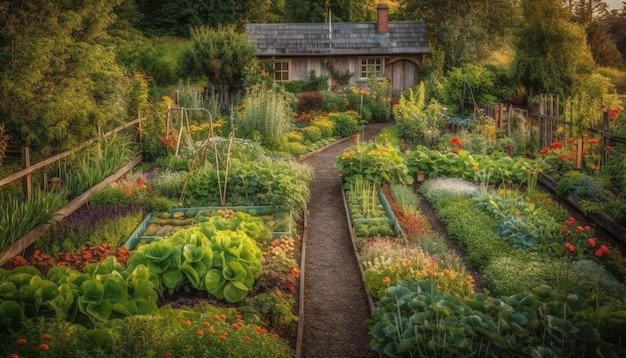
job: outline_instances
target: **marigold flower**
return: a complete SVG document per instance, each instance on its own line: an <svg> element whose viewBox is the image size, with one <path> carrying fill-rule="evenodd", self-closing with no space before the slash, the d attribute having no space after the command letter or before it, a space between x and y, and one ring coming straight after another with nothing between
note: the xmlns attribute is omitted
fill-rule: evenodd
<svg viewBox="0 0 626 358"><path fill-rule="evenodd" d="M42 334L42 339L45 340L50 340L52 338L50 334L49 333L46 333Z"/></svg>
<svg viewBox="0 0 626 358"><path fill-rule="evenodd" d="M251 339L251 337L247 336L245 336L243 337L244 341L249 342Z"/></svg>
<svg viewBox="0 0 626 358"><path fill-rule="evenodd" d="M201 337L204 335L204 331L200 329L199 328L196 332L197 335Z"/></svg>
<svg viewBox="0 0 626 358"><path fill-rule="evenodd" d="M165 356L169 358L169 357L173 357L173 353L168 351L166 353L165 351Z"/></svg>
<svg viewBox="0 0 626 358"><path fill-rule="evenodd" d="M17 344L20 345L25 345L27 342L28 341L24 338L20 338L17 340Z"/></svg>
<svg viewBox="0 0 626 358"><path fill-rule="evenodd" d="M465 277L466 281L468 281L469 283L473 283L475 282L474 278L470 275L468 275Z"/></svg>
<svg viewBox="0 0 626 358"><path fill-rule="evenodd" d="M389 277L387 276L383 278L383 283L387 285L391 283L392 279Z"/></svg>
<svg viewBox="0 0 626 358"><path fill-rule="evenodd" d="M569 142L567 143L572 143L576 140L574 139L575 138L569 137L567 141Z"/></svg>
<svg viewBox="0 0 626 358"><path fill-rule="evenodd" d="M49 346L48 344L44 343L43 343L39 345L39 349L43 351L48 351L50 347Z"/></svg>
<svg viewBox="0 0 626 358"><path fill-rule="evenodd" d="M559 159L560 161L564 161L565 160L565 156L566 155L563 154L559 155Z"/></svg>
<svg viewBox="0 0 626 358"><path fill-rule="evenodd" d="M221 341L226 341L227 337L227 336L222 335L217 338Z"/></svg>
<svg viewBox="0 0 626 358"><path fill-rule="evenodd" d="M598 142L599 142L597 138L592 138L588 140L588 143L591 144L598 144Z"/></svg>
<svg viewBox="0 0 626 358"><path fill-rule="evenodd" d="M449 275L450 271L448 269L444 269L442 272L444 276L445 276Z"/></svg>
<svg viewBox="0 0 626 358"><path fill-rule="evenodd" d="M226 315L225 314L221 314L219 315L220 319L225 320L226 319Z"/></svg>

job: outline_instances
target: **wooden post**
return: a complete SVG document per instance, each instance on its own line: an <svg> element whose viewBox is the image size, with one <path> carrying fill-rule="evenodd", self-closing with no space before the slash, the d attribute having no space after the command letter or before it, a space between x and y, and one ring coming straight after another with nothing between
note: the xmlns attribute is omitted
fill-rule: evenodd
<svg viewBox="0 0 626 358"><path fill-rule="evenodd" d="M502 128L503 118L503 105L501 102L498 106L496 118L496 128L499 132Z"/></svg>
<svg viewBox="0 0 626 358"><path fill-rule="evenodd" d="M30 172L24 176L22 181L23 185L23 192L27 200L30 200L32 196L32 176ZM22 165L24 169L28 169L30 166L30 152L29 147L22 147Z"/></svg>
<svg viewBox="0 0 626 358"><path fill-rule="evenodd" d="M576 165L576 169L578 169L582 168L582 159L583 143L582 139L579 138L577 141L577 150Z"/></svg>

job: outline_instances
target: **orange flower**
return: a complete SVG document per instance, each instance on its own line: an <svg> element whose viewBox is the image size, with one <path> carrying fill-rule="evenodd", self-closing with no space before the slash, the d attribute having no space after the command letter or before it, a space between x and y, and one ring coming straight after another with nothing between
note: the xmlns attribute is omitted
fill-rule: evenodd
<svg viewBox="0 0 626 358"><path fill-rule="evenodd" d="M165 351L165 356L169 358L169 357L173 357L173 353L168 351L166 353Z"/></svg>
<svg viewBox="0 0 626 358"><path fill-rule="evenodd" d="M48 351L49 349L49 345L45 343L43 343L39 345L40 350L44 351Z"/></svg>
<svg viewBox="0 0 626 358"><path fill-rule="evenodd" d="M389 277L387 276L383 278L383 283L387 285L391 283L392 279Z"/></svg>
<svg viewBox="0 0 626 358"><path fill-rule="evenodd" d="M27 340L23 338L19 338L17 341L17 344L20 345L25 345L27 342Z"/></svg>
<svg viewBox="0 0 626 358"><path fill-rule="evenodd" d="M210 327L210 323L206 321L204 321L203 323L202 321L203 327L208 328Z"/></svg>
<svg viewBox="0 0 626 358"><path fill-rule="evenodd" d="M449 275L450 271L448 269L444 269L442 272L444 276L445 276Z"/></svg>
<svg viewBox="0 0 626 358"><path fill-rule="evenodd" d="M468 281L469 283L473 283L475 282L474 278L470 275L468 275L465 277L466 281Z"/></svg>
<svg viewBox="0 0 626 358"><path fill-rule="evenodd" d="M245 339L243 340L247 342L251 340L251 337L248 336L244 336L243 339Z"/></svg>
<svg viewBox="0 0 626 358"><path fill-rule="evenodd" d="M598 142L599 142L597 138L592 138L588 140L588 143L591 144L598 144Z"/></svg>
<svg viewBox="0 0 626 358"><path fill-rule="evenodd" d="M199 328L196 332L197 335L202 337L204 335L204 331L200 329Z"/></svg>
<svg viewBox="0 0 626 358"><path fill-rule="evenodd" d="M45 340L50 340L52 338L50 334L49 333L45 333L42 335L42 339Z"/></svg>
<svg viewBox="0 0 626 358"><path fill-rule="evenodd" d="M219 340L224 341L228 338L227 337L223 335L221 335L220 337L219 335Z"/></svg>

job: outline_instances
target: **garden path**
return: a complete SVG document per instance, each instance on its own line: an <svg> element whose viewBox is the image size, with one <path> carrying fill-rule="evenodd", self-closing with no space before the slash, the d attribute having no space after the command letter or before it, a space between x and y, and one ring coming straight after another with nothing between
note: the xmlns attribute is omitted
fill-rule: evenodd
<svg viewBox="0 0 626 358"><path fill-rule="evenodd" d="M333 166L336 158L344 149L355 144L353 140L345 140L329 147L304 161L313 167L315 176L310 188L311 196L308 207L307 230L304 270L304 296L302 301L304 310L301 348L299 354L301 358L358 358L378 357L378 354L369 348L370 337L364 321L370 317L367 293L362 283L358 261L354 254L345 210L342 199L341 182L338 172ZM362 138L369 139L390 123L374 123L366 126L361 134Z"/></svg>

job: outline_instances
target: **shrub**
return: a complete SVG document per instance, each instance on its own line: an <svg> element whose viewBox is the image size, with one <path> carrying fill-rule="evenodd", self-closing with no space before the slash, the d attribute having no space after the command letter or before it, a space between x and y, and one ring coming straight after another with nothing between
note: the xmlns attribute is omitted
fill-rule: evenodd
<svg viewBox="0 0 626 358"><path fill-rule="evenodd" d="M311 111L319 110L323 105L323 97L321 91L313 91L309 92L305 92L299 93L297 95L298 104L297 102L297 109L298 113L305 113Z"/></svg>
<svg viewBox="0 0 626 358"><path fill-rule="evenodd" d="M335 137L342 138L349 136L358 132L361 128L361 119L357 112L353 111L348 111L346 112L337 112L329 113L328 117L334 124L333 130L333 134Z"/></svg>
<svg viewBox="0 0 626 358"><path fill-rule="evenodd" d="M316 127L320 129L321 133L321 138L325 139L329 139L333 137L334 127L335 126L334 122L325 117L316 117L312 122L311 120L311 125Z"/></svg>
<svg viewBox="0 0 626 358"><path fill-rule="evenodd" d="M305 140L313 143L321 139L322 137L322 133L320 128L316 126L308 126L301 129L303 136Z"/></svg>

